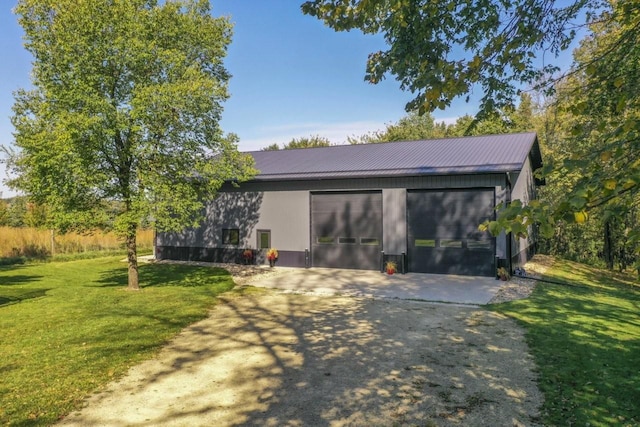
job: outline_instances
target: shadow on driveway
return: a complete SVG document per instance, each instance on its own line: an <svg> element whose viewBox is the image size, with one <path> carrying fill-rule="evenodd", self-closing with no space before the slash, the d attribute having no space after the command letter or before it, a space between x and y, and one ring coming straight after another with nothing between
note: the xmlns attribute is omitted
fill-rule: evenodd
<svg viewBox="0 0 640 427"><path fill-rule="evenodd" d="M213 310L210 317L186 329L155 358L133 368L126 376L103 392L89 398L84 409L63 421L61 425L152 426L235 426L248 425L275 426L466 425L535 425L542 398L536 386L533 368L521 331L514 322L497 314L475 308L386 299L346 298L276 293L263 289L258 295L229 296Z"/></svg>
<svg viewBox="0 0 640 427"><path fill-rule="evenodd" d="M481 305L486 304L494 297L500 287L505 283L490 277L481 277L414 273L389 275L375 271L319 268L304 269L276 267L277 274L264 277L257 277L249 284L253 286L285 290L294 292L322 294L422 300L426 301Z"/></svg>

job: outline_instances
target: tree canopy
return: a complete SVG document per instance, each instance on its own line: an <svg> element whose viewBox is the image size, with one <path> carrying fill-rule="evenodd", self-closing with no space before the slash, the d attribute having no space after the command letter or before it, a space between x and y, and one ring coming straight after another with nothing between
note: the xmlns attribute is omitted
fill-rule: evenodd
<svg viewBox="0 0 640 427"><path fill-rule="evenodd" d="M373 84L381 81L388 74L394 75L400 83L401 88L417 95L407 106L407 110L431 111L448 107L454 98L466 96L477 87L482 89L481 111L486 112L513 103L522 83L532 84L557 69L552 63L545 63L546 56L554 57L569 47L585 15L589 21L603 5L599 0L578 0L567 3L550 0L487 0L468 2L453 0L432 1L422 0L400 0L391 2L386 0L309 0L302 5L303 12L318 18L337 31L361 30L365 33L382 33L389 47L386 51L371 52L368 59L365 79Z"/></svg>
<svg viewBox="0 0 640 427"><path fill-rule="evenodd" d="M302 5L303 12L317 17L337 31L359 29L366 33L382 33L389 46L387 50L370 53L365 80L375 84L388 75L396 76L402 88L416 94L406 108L424 113L448 107L453 99L481 91L478 122L504 115L514 108L516 96L524 90L547 97L548 114L555 114L554 130L543 133L550 157L545 158L545 168L537 173L549 182L557 180L558 196L525 206L518 201L502 210L497 220L486 225L494 234L504 229L515 234L527 234L535 223L543 235L552 237L560 224L583 223L590 213L597 213L604 225L605 235L617 222L628 248L640 253L640 224L635 220L640 200L640 64L640 3L634 0L575 0L567 2L548 0L485 0L472 2L411 0L309 0ZM573 67L560 73L554 62L556 56L568 48L576 37L581 37L580 48L575 52Z"/></svg>
<svg viewBox="0 0 640 427"><path fill-rule="evenodd" d="M242 180L253 173L251 160L237 152L237 137L223 134L219 126L223 101L228 98L227 85L229 75L222 62L231 39L232 27L227 18L213 18L207 0L181 0L162 2L154 0L20 0L15 10L25 33L25 47L33 55L32 90L16 91L13 118L16 151L11 153L10 167L16 177L9 184L22 190L38 203L47 206L50 220L58 228L79 228L108 223L126 239L129 264L129 287L138 289L135 232L140 221L151 218L159 230L181 229L198 222L205 202L213 197L221 184L228 179ZM115 201L120 208L108 212L104 205Z"/></svg>
<svg viewBox="0 0 640 427"><path fill-rule="evenodd" d="M287 143L283 145L282 149L289 149L310 148L323 147L332 146L331 141L327 138L322 136L316 135L306 137L294 138ZM276 143L274 143L262 149L264 151L275 151L280 150L280 146Z"/></svg>

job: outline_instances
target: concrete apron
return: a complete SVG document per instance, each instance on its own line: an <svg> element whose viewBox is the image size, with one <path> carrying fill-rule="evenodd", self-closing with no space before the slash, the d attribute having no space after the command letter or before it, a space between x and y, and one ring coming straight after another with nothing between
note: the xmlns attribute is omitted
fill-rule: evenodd
<svg viewBox="0 0 640 427"><path fill-rule="evenodd" d="M412 299L439 302L480 305L488 303L503 283L490 277L484 277L412 273L388 275L377 271L340 269L316 268L305 269L297 268L275 267L280 274L267 277L257 277L251 284L252 286L279 289L295 292L321 294L387 298Z"/></svg>

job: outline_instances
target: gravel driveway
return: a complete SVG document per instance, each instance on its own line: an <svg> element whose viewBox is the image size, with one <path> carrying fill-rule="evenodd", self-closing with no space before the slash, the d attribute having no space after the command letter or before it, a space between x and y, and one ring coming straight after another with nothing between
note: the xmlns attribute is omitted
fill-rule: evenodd
<svg viewBox="0 0 640 427"><path fill-rule="evenodd" d="M84 409L67 417L60 425L143 426L230 426L249 425L272 426L506 426L535 425L542 399L535 382L534 367L519 327L511 320L479 308L411 301L285 294L272 290L260 290L244 295L229 294L212 312L210 317L187 328L161 351L158 357L132 368L125 377L87 400Z"/></svg>

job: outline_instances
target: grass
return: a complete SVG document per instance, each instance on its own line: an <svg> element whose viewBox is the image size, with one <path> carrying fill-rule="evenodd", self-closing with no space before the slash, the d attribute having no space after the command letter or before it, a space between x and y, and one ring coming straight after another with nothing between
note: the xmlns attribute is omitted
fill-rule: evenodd
<svg viewBox="0 0 640 427"><path fill-rule="evenodd" d="M640 286L629 277L571 262L558 260L545 275L546 279L569 284L560 285L541 282L529 299L491 306L493 310L515 318L525 327L527 340L539 371L539 385L545 396L542 414L544 425L591 426L640 426L640 322Z"/></svg>
<svg viewBox="0 0 640 427"><path fill-rule="evenodd" d="M130 366L152 356L159 348L184 327L204 317L216 301L217 296L233 287L231 276L225 270L181 265L149 264L140 266L140 279L143 289L138 292L126 291L127 275L126 265L120 256L95 259L0 267L0 425L50 425L76 408L85 396L125 373Z"/></svg>

